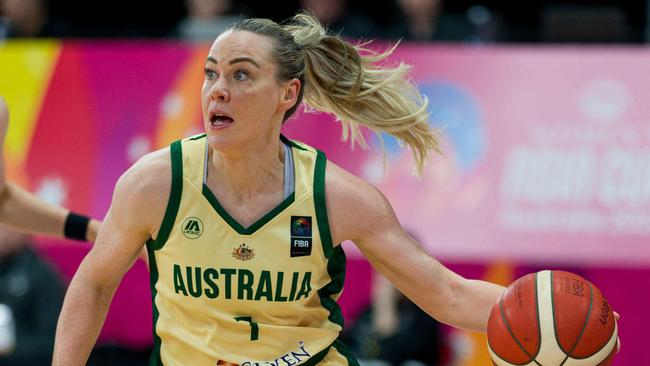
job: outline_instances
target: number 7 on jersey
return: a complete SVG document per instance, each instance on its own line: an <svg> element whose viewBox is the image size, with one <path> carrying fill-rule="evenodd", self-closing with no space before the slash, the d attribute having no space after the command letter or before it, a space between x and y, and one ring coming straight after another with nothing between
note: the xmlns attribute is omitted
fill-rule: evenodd
<svg viewBox="0 0 650 366"><path fill-rule="evenodd" d="M252 317L248 316L242 316L233 318L237 321L243 321L248 322L251 327L251 336L250 341L255 341L259 339L259 328L257 323L252 320Z"/></svg>

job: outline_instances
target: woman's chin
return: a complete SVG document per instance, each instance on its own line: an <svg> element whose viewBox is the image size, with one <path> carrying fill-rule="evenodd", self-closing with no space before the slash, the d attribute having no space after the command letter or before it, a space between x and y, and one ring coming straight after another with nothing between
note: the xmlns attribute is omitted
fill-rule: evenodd
<svg viewBox="0 0 650 366"><path fill-rule="evenodd" d="M207 131L207 142L210 147L214 150L219 151L226 151L231 150L238 147L241 144L238 144L236 139L233 138L220 133L211 133L211 131Z"/></svg>

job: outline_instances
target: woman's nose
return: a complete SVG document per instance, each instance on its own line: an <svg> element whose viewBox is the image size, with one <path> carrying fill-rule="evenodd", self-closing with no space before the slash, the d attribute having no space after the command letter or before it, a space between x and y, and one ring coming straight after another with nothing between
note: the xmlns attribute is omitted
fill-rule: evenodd
<svg viewBox="0 0 650 366"><path fill-rule="evenodd" d="M211 91L211 96L216 100L223 102L227 102L229 99L229 94L225 86L221 80L217 80L214 84Z"/></svg>

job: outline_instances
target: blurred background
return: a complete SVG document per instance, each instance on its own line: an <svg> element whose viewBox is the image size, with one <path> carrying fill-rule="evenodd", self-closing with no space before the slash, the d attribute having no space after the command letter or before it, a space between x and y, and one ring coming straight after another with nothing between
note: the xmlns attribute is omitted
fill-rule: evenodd
<svg viewBox="0 0 650 366"><path fill-rule="evenodd" d="M650 365L647 347L650 301L650 53L649 1L577 1L307 0L278 2L211 0L160 1L0 0L0 95L6 98L12 115L6 150L9 177L47 200L101 218L107 210L115 181L140 156L202 129L199 94L204 58L212 40L231 23L248 16L269 17L279 22L307 8L333 31L353 40L375 40L371 47L381 50L403 39L389 63L404 61L413 65L413 78L430 100L431 125L442 132L445 156L434 158L421 180L414 178L409 152L400 150L397 142L385 136L385 153L377 137L367 132L372 150L352 150L340 140L340 126L328 115L301 112L286 124L284 134L324 150L331 160L381 188L393 204L404 227L433 255L463 276L507 284L527 273L548 269L574 271L596 284L623 318L618 324L623 346L613 365ZM376 274L351 243L344 243L349 261L346 288L340 301L346 318L344 338L365 365L489 365L484 335L454 330L432 321ZM84 244L0 234L0 365L47 365L61 295L89 247ZM151 301L147 269L139 261L125 278L113 302L102 334L89 365L144 365L152 344ZM2 347L6 329L13 329L13 346Z"/></svg>
<svg viewBox="0 0 650 366"><path fill-rule="evenodd" d="M616 1L612 0L583 1L573 0L515 2L496 0L475 1L469 0L295 0L276 2L266 2L258 0L148 0L136 1L120 0L97 2L74 0L2 0L0 14L3 18L1 31L4 36L19 37L124 38L214 38L207 30L218 30L221 25L241 16L267 17L280 21L292 16L299 9L309 9L334 30L351 37L377 38L400 38L424 41L507 42L531 42L643 43L650 38L648 23L648 2L641 0Z"/></svg>

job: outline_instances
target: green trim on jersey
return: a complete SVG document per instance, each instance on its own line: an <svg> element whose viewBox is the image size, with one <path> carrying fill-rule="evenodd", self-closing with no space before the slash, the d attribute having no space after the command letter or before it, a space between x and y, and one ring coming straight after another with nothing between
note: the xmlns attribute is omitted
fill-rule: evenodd
<svg viewBox="0 0 650 366"><path fill-rule="evenodd" d="M203 133L199 134L189 138L189 140L198 140L206 137L207 135L207 133Z"/></svg>
<svg viewBox="0 0 650 366"><path fill-rule="evenodd" d="M231 228L241 235L251 235L283 211L295 201L295 192L288 196L279 204L251 225L249 227L245 227L229 214L206 184L203 184L202 189L202 193L214 209ZM282 135L279 136L282 142L289 144L291 147L306 151L308 150L288 139ZM203 134L191 139L198 139L206 136L205 134Z"/></svg>
<svg viewBox="0 0 650 366"><path fill-rule="evenodd" d="M154 250L149 244L147 247L150 271L150 282L152 298L153 324L153 333L154 343L151 355L149 359L149 366L162 366L160 350L161 344L161 339L156 332L156 326L159 316L159 312L155 301L157 293L156 286L158 279L158 270L155 257Z"/></svg>
<svg viewBox="0 0 650 366"><path fill-rule="evenodd" d="M330 350L332 346L332 344L308 359L307 361L299 365L302 366L314 366L324 359Z"/></svg>
<svg viewBox="0 0 650 366"><path fill-rule="evenodd" d="M317 149L317 156L315 165L315 169L313 187L313 194L318 225L318 226L325 255L329 260L333 250L333 245L330 230L326 205L325 188L325 175L327 159L324 153Z"/></svg>
<svg viewBox="0 0 650 366"><path fill-rule="evenodd" d="M295 201L295 192L290 195L274 208L254 223L248 227L245 227L235 220L223 207L211 191L207 185L203 184L202 191L203 196L206 198L214 209L228 225L238 233L242 235L251 235L283 211Z"/></svg>
<svg viewBox="0 0 650 366"><path fill-rule="evenodd" d="M305 151L309 151L309 150L293 141L287 138L283 135L281 133L280 138L280 140L286 144L289 144L289 146Z"/></svg>
<svg viewBox="0 0 650 366"><path fill-rule="evenodd" d="M342 355L347 359L348 363L349 366L360 366L359 362L356 360L348 346L346 345L338 339L333 343L332 347L333 347Z"/></svg>
<svg viewBox="0 0 650 366"><path fill-rule="evenodd" d="M331 296L342 293L345 279L346 261L345 253L341 245L334 248L333 255L328 259L327 270L331 280L331 281L318 291L321 303L322 306L327 309L330 313L328 318L330 321L343 327L344 325L344 318L338 302Z"/></svg>
<svg viewBox="0 0 650 366"><path fill-rule="evenodd" d="M157 237L155 240L151 239L146 244L154 250L158 250L162 248L167 240L175 222L178 210L181 200L183 185L183 163L181 141L175 141L170 145L171 163L172 177L170 194L167 206L161 226Z"/></svg>
<svg viewBox="0 0 650 366"><path fill-rule="evenodd" d="M340 308L337 302L332 296L339 294L342 291L345 279L346 259L342 246L333 247L327 212L325 189L325 175L327 159L324 153L317 149L317 155L315 166L313 189L314 204L323 251L328 260L327 265L327 271L330 277L331 281L318 291L321 303L330 313L328 319L333 322L343 327L344 323L344 319Z"/></svg>
<svg viewBox="0 0 650 366"><path fill-rule="evenodd" d="M159 312L155 302L157 294L156 286L159 275L154 252L162 248L167 240L175 222L182 195L183 183L183 166L181 141L175 141L170 145L171 165L172 174L170 195L162 223L156 240L149 239L146 246L149 260L150 278L150 282L152 301L154 346L149 361L149 366L158 366L162 365L160 352L161 340L156 331L156 326L159 316Z"/></svg>

